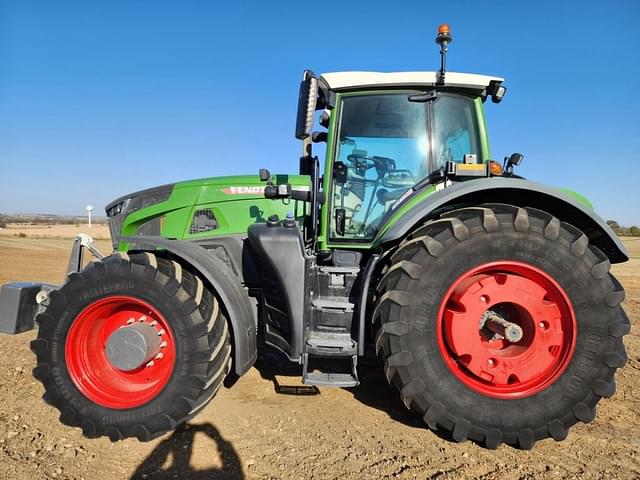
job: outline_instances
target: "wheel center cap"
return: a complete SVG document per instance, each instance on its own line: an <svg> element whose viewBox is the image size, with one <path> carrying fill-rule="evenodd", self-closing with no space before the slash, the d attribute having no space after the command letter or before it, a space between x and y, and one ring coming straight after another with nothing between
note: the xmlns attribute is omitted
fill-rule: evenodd
<svg viewBox="0 0 640 480"><path fill-rule="evenodd" d="M115 330L108 338L105 348L105 352L108 360L111 365L120 370L126 372L136 370L144 365L157 355L160 349L161 339L156 329L152 326L145 322L138 322Z"/></svg>

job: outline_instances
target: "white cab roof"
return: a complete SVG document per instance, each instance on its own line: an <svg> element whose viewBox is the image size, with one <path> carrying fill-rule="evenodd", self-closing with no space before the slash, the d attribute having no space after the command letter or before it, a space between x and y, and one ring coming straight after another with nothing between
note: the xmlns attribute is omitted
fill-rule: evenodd
<svg viewBox="0 0 640 480"><path fill-rule="evenodd" d="M436 72L382 72L352 71L350 72L339 72L327 73L320 75L329 85L332 90L340 90L365 87L404 86L434 86L436 82ZM489 85L491 81L503 81L503 78L474 74L451 72L446 72L445 79L445 86L452 86L475 89L483 89Z"/></svg>

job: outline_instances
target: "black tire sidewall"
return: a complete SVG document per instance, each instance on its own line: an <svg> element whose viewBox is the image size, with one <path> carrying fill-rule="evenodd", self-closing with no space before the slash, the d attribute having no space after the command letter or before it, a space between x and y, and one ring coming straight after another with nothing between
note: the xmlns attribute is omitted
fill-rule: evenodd
<svg viewBox="0 0 640 480"><path fill-rule="evenodd" d="M443 403L454 418L465 418L484 429L517 430L545 426L550 421L570 416L573 405L586 400L590 404L595 404L599 398L590 390L597 379L610 376L609 370L602 361L603 354L612 349L614 339L608 336L606 317L611 317L612 312L606 307L602 299L607 290L590 275L592 263L571 254L569 240L561 237L554 240L545 239L542 231L518 232L503 223L499 231L489 233L481 228L471 228L471 238L460 242L450 235L444 237L442 254L423 263L420 280L411 284L408 290L417 300L407 313L410 324L410 333L402 337L402 349L412 352L415 361L409 367L412 377L421 379L427 387L428 401ZM570 299L574 309L577 324L574 354L563 373L551 384L532 396L516 399L501 399L487 396L471 389L454 376L445 362L437 341L436 326L442 301L450 285L464 273L478 266L495 261L513 261L527 264L543 271L556 281ZM562 423L572 423L567 419Z"/></svg>
<svg viewBox="0 0 640 480"><path fill-rule="evenodd" d="M105 429L112 427L126 429L164 412L170 414L176 410L175 399L185 394L185 389L191 389L187 375L191 368L191 357L190 352L194 350L194 343L189 331L188 323L192 309L173 295L168 294L153 276L143 275L134 268L131 272L127 263L123 263L103 269L104 265L97 265L80 273L77 281L65 284L47 312L48 316L57 319L50 340L50 365L55 384L69 406ZM68 333L80 313L92 303L113 296L126 296L139 299L153 306L165 319L174 341L175 351L175 358L173 370L163 390L154 398L145 404L130 409L115 409L98 405L84 395L76 386L69 374L65 360L65 349Z"/></svg>

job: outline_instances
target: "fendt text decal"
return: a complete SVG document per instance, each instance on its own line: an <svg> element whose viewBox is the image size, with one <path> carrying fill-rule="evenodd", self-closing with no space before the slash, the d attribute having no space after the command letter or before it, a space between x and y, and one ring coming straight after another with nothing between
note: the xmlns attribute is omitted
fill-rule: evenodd
<svg viewBox="0 0 640 480"><path fill-rule="evenodd" d="M222 190L224 194L231 195L237 195L258 194L264 194L264 186L230 186Z"/></svg>

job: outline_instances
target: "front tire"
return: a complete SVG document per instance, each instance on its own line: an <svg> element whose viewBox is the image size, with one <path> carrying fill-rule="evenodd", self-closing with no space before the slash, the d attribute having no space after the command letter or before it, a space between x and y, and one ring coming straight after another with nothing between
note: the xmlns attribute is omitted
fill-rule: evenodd
<svg viewBox="0 0 640 480"><path fill-rule="evenodd" d="M579 230L542 211L503 205L489 205L452 211L437 220L427 222L401 243L379 285L374 321L379 326L375 347L384 362L387 379L399 389L404 404L422 416L426 424L459 442L469 438L491 449L503 442L524 449L532 448L536 441L549 437L562 441L576 421L589 422L594 418L596 402L615 393L614 372L627 362L622 337L629 332L629 322L620 305L625 291L609 272L610 262ZM487 328L488 315L496 314L518 326L524 335L514 344Z"/></svg>
<svg viewBox="0 0 640 480"><path fill-rule="evenodd" d="M147 441L173 429L199 412L217 392L230 368L231 346L227 322L216 296L197 275L192 274L175 261L144 252L129 255L117 254L89 264L82 272L71 274L60 290L52 292L47 310L36 318L39 326L38 337L30 345L38 359L33 374L45 387L44 400L59 410L61 423L82 428L84 435L91 438L107 436L113 441L129 437ZM114 352L107 348L115 333L132 327L148 335L153 345L149 358L125 368L108 355ZM125 355L120 357L120 362L136 360L136 352L125 350ZM130 348L126 339L115 346Z"/></svg>

